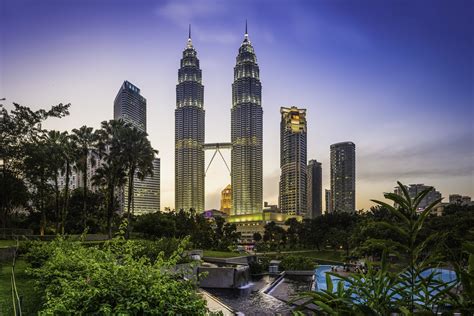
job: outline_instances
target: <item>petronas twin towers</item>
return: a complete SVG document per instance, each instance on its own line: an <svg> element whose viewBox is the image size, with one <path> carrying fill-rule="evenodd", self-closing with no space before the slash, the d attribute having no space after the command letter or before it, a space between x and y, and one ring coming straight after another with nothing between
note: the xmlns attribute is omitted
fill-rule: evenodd
<svg viewBox="0 0 474 316"><path fill-rule="evenodd" d="M239 49L234 70L234 81L232 85L231 132L231 157L232 215L250 214L262 212L263 175L263 112L261 104L261 84L259 76L259 70L254 49L249 39L246 26L244 39ZM202 74L196 52L191 40L191 32L189 32L188 42L181 61L176 92L175 129L175 208L186 210L193 209L199 212L204 211L204 181L205 173L204 169L205 129L204 90L202 83Z"/></svg>

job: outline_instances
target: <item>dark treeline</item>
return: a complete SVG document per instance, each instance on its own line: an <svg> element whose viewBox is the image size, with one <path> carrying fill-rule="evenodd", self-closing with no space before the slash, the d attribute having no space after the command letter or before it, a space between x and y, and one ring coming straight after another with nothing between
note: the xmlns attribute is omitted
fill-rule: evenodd
<svg viewBox="0 0 474 316"><path fill-rule="evenodd" d="M398 223L399 219L394 216L383 206L375 206L366 212L352 213L338 212L326 214L312 219L306 219L301 222L294 219L287 220L288 227L286 231L272 222L266 225L264 235L257 233L253 235L257 245L257 249L262 250L314 249L319 250L329 249L336 250L344 250L346 256L354 256L359 257L372 256L380 258L384 249L390 249L390 243L377 243L376 240L397 240L398 236L394 230L387 227L384 223ZM424 227L420 232L420 239L435 233L440 235L439 244L445 247L444 257L446 261L461 259L463 242L474 241L474 235L472 231L474 224L474 206L452 204L446 206L441 217L434 214L427 216Z"/></svg>
<svg viewBox="0 0 474 316"><path fill-rule="evenodd" d="M69 105L60 104L48 110L35 110L14 103L11 112L0 104L0 186L0 218L3 234L6 234L6 228L29 228L42 235L51 234L78 233L88 228L94 232L105 232L111 236L114 225L118 206L117 195L126 182L129 191L124 218L130 219L133 187L134 173L140 180L153 175L153 159L156 152L151 146L146 133L121 120L103 121L99 130L84 126L74 130L70 133L44 129L43 125L46 120L53 118L61 118L69 114ZM72 191L69 184L73 171L81 178L80 188ZM89 191L92 183L95 192ZM90 176L93 166L96 172ZM63 179L62 185L59 178Z"/></svg>
<svg viewBox="0 0 474 316"><path fill-rule="evenodd" d="M237 243L240 237L240 233L237 233L235 224L228 223L221 217L216 217L212 222L200 214L196 214L193 210L187 211L181 210L177 212L170 212L166 213L160 212L152 213L139 216L133 223L133 231L141 237L152 239L157 239L165 237L170 238L182 238L189 236L194 247L205 249L224 250L222 251L234 250Z"/></svg>

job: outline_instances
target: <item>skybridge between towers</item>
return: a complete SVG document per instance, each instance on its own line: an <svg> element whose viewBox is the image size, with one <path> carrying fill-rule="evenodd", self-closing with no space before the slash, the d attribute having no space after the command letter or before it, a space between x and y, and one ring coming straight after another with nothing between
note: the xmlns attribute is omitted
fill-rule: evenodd
<svg viewBox="0 0 474 316"><path fill-rule="evenodd" d="M232 149L232 143L207 143L209 144L204 144L204 150L214 150L214 153L205 171L205 175L207 172L217 153L219 153L219 154L224 162L229 173L230 174L231 174L231 170L224 157L221 152L221 149Z"/></svg>

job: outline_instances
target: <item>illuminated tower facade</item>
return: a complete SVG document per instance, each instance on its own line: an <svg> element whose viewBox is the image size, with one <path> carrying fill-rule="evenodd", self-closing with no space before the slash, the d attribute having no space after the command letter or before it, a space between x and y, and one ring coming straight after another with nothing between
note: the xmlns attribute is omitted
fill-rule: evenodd
<svg viewBox="0 0 474 316"><path fill-rule="evenodd" d="M286 108L282 107L280 110L281 114L280 141L280 161L281 173L279 191L280 208L282 213L290 215L296 215L307 216L307 167L306 163L307 159L307 136L306 109L300 109L296 107Z"/></svg>
<svg viewBox="0 0 474 316"><path fill-rule="evenodd" d="M249 39L246 26L245 36L238 53L234 70L234 81L232 85L231 134L232 149L231 154L231 167L232 173L231 177L232 197L232 215L249 214L262 212L263 176L263 112L261 102L261 94L262 90L259 73L259 69L254 49Z"/></svg>
<svg viewBox="0 0 474 316"><path fill-rule="evenodd" d="M183 52L183 56L180 63L180 68L178 72L178 83L176 89L175 134L175 206L176 210L188 210L192 208L196 211L200 212L204 211L204 178L205 174L204 167L205 160L204 155L205 128L204 93L204 88L202 84L202 73L196 51L193 46L191 38L191 32L190 30L186 48Z"/></svg>
<svg viewBox="0 0 474 316"><path fill-rule="evenodd" d="M332 211L336 211L351 212L355 211L355 207L356 203L355 198L355 189L356 185L355 178L356 165L355 148L355 144L352 142L342 142L340 143L332 144L330 147L330 165L331 197Z"/></svg>
<svg viewBox="0 0 474 316"><path fill-rule="evenodd" d="M230 215L232 207L232 189L230 184L229 183L221 192L221 205L220 210L228 215Z"/></svg>

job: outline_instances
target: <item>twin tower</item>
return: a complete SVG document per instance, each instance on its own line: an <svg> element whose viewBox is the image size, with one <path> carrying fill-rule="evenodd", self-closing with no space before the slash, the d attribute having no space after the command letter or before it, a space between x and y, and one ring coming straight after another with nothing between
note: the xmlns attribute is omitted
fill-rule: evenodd
<svg viewBox="0 0 474 316"><path fill-rule="evenodd" d="M261 84L259 76L259 69L254 49L249 39L246 26L244 39L239 49L234 70L234 81L232 85L231 128L231 144L223 144L231 148L232 215L250 214L262 212L263 188L263 112L261 104ZM176 210L186 210L193 209L199 212L204 211L205 199L205 128L204 87L202 83L202 74L196 52L191 39L191 31L181 60L176 91L175 130L175 206Z"/></svg>

